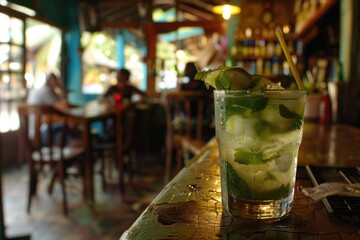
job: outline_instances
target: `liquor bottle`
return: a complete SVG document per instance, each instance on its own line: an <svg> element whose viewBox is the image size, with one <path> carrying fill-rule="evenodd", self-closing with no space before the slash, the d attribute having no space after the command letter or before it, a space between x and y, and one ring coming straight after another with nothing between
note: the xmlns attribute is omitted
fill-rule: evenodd
<svg viewBox="0 0 360 240"><path fill-rule="evenodd" d="M249 52L248 49L248 40L243 40L242 55L245 57L247 57Z"/></svg>
<svg viewBox="0 0 360 240"><path fill-rule="evenodd" d="M273 57L275 54L275 44L271 41L270 41L267 43L266 52L267 57Z"/></svg>
<svg viewBox="0 0 360 240"><path fill-rule="evenodd" d="M321 124L328 124L332 122L332 110L331 99L329 94L327 90L325 90L323 94L322 98L320 102L319 111L319 116L320 116L319 120Z"/></svg>
<svg viewBox="0 0 360 240"><path fill-rule="evenodd" d="M275 46L275 55L277 56L281 56L282 54L282 49L280 44L279 41L276 41Z"/></svg>

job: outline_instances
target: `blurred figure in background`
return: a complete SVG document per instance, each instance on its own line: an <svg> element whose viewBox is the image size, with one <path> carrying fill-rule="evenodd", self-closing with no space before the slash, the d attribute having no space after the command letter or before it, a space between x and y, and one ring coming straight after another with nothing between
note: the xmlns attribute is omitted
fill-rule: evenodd
<svg viewBox="0 0 360 240"><path fill-rule="evenodd" d="M68 107L69 105L67 101L67 95L64 87L60 80L56 74L52 72L46 74L44 84L39 87L34 87L29 91L27 99L27 104L38 104L51 105L55 107L60 108Z"/></svg>
<svg viewBox="0 0 360 240"><path fill-rule="evenodd" d="M195 80L194 78L195 76L198 71L196 66L194 62L189 62L187 63L186 63L184 71L184 78L186 78L186 82L183 82L180 86L180 90L206 90L206 88L205 84L201 81Z"/></svg>
<svg viewBox="0 0 360 240"><path fill-rule="evenodd" d="M134 96L138 95L139 96L143 99L147 97L147 94L141 90L131 84L129 80L130 80L130 71L127 69L123 68L119 70L118 69L116 77L117 81L117 84L108 88L103 97L105 98L108 97L114 97L115 94L120 94L123 101L129 101L133 100Z"/></svg>
<svg viewBox="0 0 360 240"><path fill-rule="evenodd" d="M58 77L55 73L51 72L46 74L45 78L45 82L40 86L36 86L31 89L28 94L27 100L27 104L34 105L49 105L54 107L60 110L65 110L70 107L72 107L72 105L68 103L66 91L63 85ZM69 128L69 133L67 139L68 144L75 145L81 145L80 135L79 131L76 126ZM59 123L52 126L54 135L54 139L55 145L59 140L60 132L63 127L63 123ZM47 126L42 127L42 134L46 135L48 131ZM29 122L30 126L35 123Z"/></svg>

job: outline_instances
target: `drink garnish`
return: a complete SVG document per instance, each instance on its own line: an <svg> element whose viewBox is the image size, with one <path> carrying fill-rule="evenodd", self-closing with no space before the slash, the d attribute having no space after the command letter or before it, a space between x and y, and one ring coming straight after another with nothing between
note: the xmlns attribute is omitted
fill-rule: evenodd
<svg viewBox="0 0 360 240"><path fill-rule="evenodd" d="M280 104L279 107L279 114L284 118L290 119L294 119L294 122L295 120L293 127L294 125L295 129L301 129L302 124L303 120L303 116L302 116L297 113L293 111L292 111L284 105L282 104Z"/></svg>
<svg viewBox="0 0 360 240"><path fill-rule="evenodd" d="M233 167L229 163L225 162L226 166L226 170L227 180L229 192L230 195L236 198L244 198L248 197L250 193L249 188L245 181L239 177Z"/></svg>
<svg viewBox="0 0 360 240"><path fill-rule="evenodd" d="M195 79L203 81L209 89L209 85L210 86L218 90L256 90L277 89L283 89L279 84L273 82L267 78L263 76L259 75L252 75L244 69L240 67L234 67L220 66L215 69L211 69L199 72L195 75Z"/></svg>

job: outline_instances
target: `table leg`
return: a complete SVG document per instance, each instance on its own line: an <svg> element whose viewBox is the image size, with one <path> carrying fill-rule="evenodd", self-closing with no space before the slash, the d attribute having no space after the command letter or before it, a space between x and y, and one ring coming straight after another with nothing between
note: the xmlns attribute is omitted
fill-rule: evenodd
<svg viewBox="0 0 360 240"><path fill-rule="evenodd" d="M123 195L125 191L124 186L124 172L123 159L123 155L122 148L123 150L122 131L122 125L123 127L122 120L122 112L117 112L116 117L116 129L117 151L117 155L116 153L118 163L119 179L119 183L120 191Z"/></svg>
<svg viewBox="0 0 360 240"><path fill-rule="evenodd" d="M89 122L86 124L84 124L83 139L83 141L85 149L85 155L84 162L83 162L85 170L84 183L84 193L86 200L88 200L92 202L94 202L94 194L93 173L94 161L92 152L91 135L91 127Z"/></svg>

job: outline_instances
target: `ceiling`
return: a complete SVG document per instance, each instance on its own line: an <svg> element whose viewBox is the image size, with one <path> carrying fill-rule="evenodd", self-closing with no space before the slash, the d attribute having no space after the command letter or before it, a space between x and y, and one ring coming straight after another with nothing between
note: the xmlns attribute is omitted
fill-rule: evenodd
<svg viewBox="0 0 360 240"><path fill-rule="evenodd" d="M211 24L218 25L220 21L223 21L221 15L218 15L212 12L212 7L225 2L220 0L137 0L79 0L80 4L80 10L82 29L90 31L101 30L110 28L114 28L118 29L122 28L137 29L145 29L143 27L152 23L152 12L156 9L164 12L161 22L181 22L188 26L194 26L199 23L204 24L210 28L211 28ZM175 13L176 19L170 19L169 16L171 12ZM163 30L166 31L166 30L163 24Z"/></svg>

